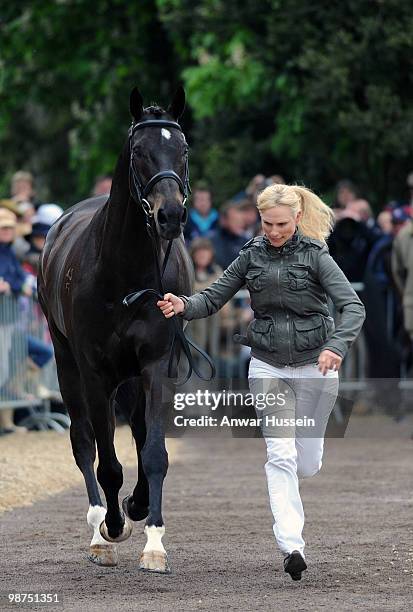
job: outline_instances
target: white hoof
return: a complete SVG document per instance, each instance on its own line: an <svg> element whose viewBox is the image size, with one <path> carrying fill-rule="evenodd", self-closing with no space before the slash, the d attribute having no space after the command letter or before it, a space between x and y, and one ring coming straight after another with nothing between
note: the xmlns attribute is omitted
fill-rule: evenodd
<svg viewBox="0 0 413 612"><path fill-rule="evenodd" d="M163 552L159 551L148 551L146 552L142 552L139 562L139 570L146 572L162 573L167 574L172 573L168 561L167 554Z"/></svg>
<svg viewBox="0 0 413 612"><path fill-rule="evenodd" d="M118 560L117 547L113 544L107 544L95 544L90 546L90 550L89 552L88 559L94 563L100 566L104 566L111 567L117 566Z"/></svg>
<svg viewBox="0 0 413 612"><path fill-rule="evenodd" d="M165 532L165 526L158 527L153 525L151 526L145 526L144 531L147 537L147 542L139 560L139 568L141 571L162 573L166 574L171 572L166 552L161 540Z"/></svg>
<svg viewBox="0 0 413 612"><path fill-rule="evenodd" d="M105 520L104 519L100 525L99 531L101 535L107 542L116 543L122 542L128 539L132 532L132 524L128 517L124 516L125 520L122 533L118 536L116 538L112 538L109 534L107 528Z"/></svg>

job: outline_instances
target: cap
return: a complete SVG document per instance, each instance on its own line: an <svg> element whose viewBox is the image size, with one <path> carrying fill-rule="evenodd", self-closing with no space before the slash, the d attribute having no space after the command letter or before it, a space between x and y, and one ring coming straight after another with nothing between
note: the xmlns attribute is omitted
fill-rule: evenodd
<svg viewBox="0 0 413 612"><path fill-rule="evenodd" d="M50 228L53 224L63 213L63 209L59 206L55 204L42 204L38 209L32 220L33 225L37 224L41 224L46 225Z"/></svg>
<svg viewBox="0 0 413 612"><path fill-rule="evenodd" d="M0 208L4 208L9 210L13 212L13 213L17 215L18 213L18 206L16 202L14 200L10 199L0 199Z"/></svg>
<svg viewBox="0 0 413 612"><path fill-rule="evenodd" d="M16 226L16 215L12 212L11 211L4 208L0 208L0 228L4 228L9 227L14 229Z"/></svg>
<svg viewBox="0 0 413 612"><path fill-rule="evenodd" d="M30 237L31 236L42 236L46 237L46 236L49 231L51 226L48 224L38 223L34 223L31 228L31 232L29 232Z"/></svg>
<svg viewBox="0 0 413 612"><path fill-rule="evenodd" d="M412 211L411 207L407 206L402 206L404 207L399 207L392 210L392 223L397 224L403 223L408 220L411 219L412 215Z"/></svg>

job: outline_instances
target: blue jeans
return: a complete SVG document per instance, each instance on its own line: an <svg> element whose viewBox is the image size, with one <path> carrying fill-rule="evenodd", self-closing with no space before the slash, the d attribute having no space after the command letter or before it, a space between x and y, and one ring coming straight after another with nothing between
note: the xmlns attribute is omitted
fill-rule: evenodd
<svg viewBox="0 0 413 612"><path fill-rule="evenodd" d="M52 346L30 335L27 336L28 346L28 350L29 356L38 367L41 368L45 366L52 358L54 353Z"/></svg>

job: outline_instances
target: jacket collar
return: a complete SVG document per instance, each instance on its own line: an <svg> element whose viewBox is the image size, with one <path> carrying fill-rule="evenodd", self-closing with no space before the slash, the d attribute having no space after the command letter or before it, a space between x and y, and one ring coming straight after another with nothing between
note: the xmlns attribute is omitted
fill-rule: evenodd
<svg viewBox="0 0 413 612"><path fill-rule="evenodd" d="M299 231L297 227L295 232L284 244L279 247L276 247L271 244L269 240L266 236L263 237L263 241L266 248L268 252L275 254L284 255L288 255L294 252L298 246L302 238L302 235Z"/></svg>

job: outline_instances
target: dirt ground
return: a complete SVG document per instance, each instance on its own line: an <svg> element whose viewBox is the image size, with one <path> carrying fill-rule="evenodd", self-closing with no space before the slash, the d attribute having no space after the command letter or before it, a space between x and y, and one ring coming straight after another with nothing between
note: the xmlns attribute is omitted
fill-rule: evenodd
<svg viewBox="0 0 413 612"><path fill-rule="evenodd" d="M380 418L359 417L353 420L349 438L327 440L321 474L300 483L306 515L305 537L308 568L301 582L293 582L282 570L282 557L275 547L263 466L265 459L264 442L258 439L190 438L169 441L172 461L164 489L165 544L174 573L168 576L141 573L137 570L139 555L144 545L143 523L136 524L131 539L119 546L120 560L117 568L100 568L86 560L90 536L86 522L87 498L72 461L67 437L54 434L34 434L0 440L1 497L4 511L1 516L1 593L0 610L17 608L7 604L7 592L57 593L62 603L33 606L25 603L24 608L73 611L128 610L162 611L217 610L259 610L409 610L413 609L413 460L413 442L410 438L411 425L382 427ZM121 493L128 493L134 481L133 456L129 430L120 431L117 447L125 465L125 484Z"/></svg>

